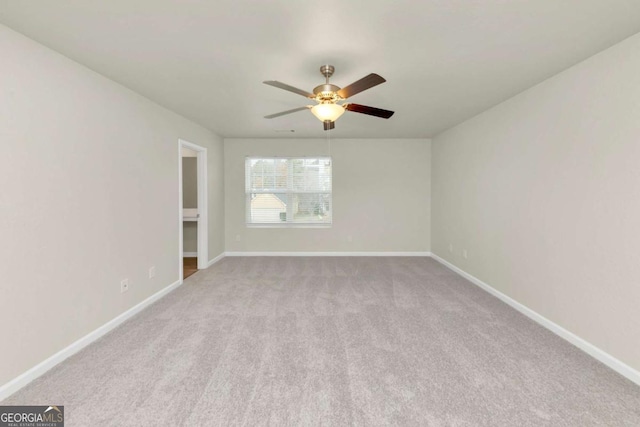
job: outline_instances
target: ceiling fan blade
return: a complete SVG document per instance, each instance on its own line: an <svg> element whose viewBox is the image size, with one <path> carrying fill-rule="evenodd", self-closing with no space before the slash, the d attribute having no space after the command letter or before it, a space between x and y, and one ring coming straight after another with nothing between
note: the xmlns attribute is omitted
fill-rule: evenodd
<svg viewBox="0 0 640 427"><path fill-rule="evenodd" d="M367 76L338 91L338 95L344 99L348 98L356 94L380 84L385 82L386 80L380 76L374 73L372 73Z"/></svg>
<svg viewBox="0 0 640 427"><path fill-rule="evenodd" d="M281 112L272 114L270 115L264 116L264 118L269 119L285 115L304 110L310 109L312 107L310 106L303 106L305 107L301 107Z"/></svg>
<svg viewBox="0 0 640 427"><path fill-rule="evenodd" d="M331 121L327 120L323 122L325 132L327 130L335 129L335 121Z"/></svg>
<svg viewBox="0 0 640 427"><path fill-rule="evenodd" d="M303 90L294 87L277 81L264 81L263 83L268 85L289 91L306 97L311 99L315 99L315 95Z"/></svg>
<svg viewBox="0 0 640 427"><path fill-rule="evenodd" d="M345 109L349 111L365 114L373 116L387 119L393 116L394 112L392 111L362 105L350 103L345 105Z"/></svg>

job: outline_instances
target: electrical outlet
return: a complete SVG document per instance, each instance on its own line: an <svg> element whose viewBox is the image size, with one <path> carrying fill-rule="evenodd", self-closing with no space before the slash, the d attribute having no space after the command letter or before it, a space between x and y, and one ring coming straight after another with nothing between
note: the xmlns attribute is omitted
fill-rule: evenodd
<svg viewBox="0 0 640 427"><path fill-rule="evenodd" d="M125 279L121 280L121 293L124 293L128 291L129 289L129 281L128 279Z"/></svg>
<svg viewBox="0 0 640 427"><path fill-rule="evenodd" d="M149 278L151 278L155 277L156 273L156 268L155 266L151 266L149 269Z"/></svg>
<svg viewBox="0 0 640 427"><path fill-rule="evenodd" d="M353 237L350 235L347 236L347 241L349 242L353 242Z"/></svg>
<svg viewBox="0 0 640 427"><path fill-rule="evenodd" d="M466 249L463 249L463 256L466 260L468 258L468 254Z"/></svg>
<svg viewBox="0 0 640 427"><path fill-rule="evenodd" d="M239 242L241 241L241 237L240 235L236 235L235 239L238 243Z"/></svg>
<svg viewBox="0 0 640 427"><path fill-rule="evenodd" d="M449 244L449 252L452 253L453 253L453 245L451 244Z"/></svg>

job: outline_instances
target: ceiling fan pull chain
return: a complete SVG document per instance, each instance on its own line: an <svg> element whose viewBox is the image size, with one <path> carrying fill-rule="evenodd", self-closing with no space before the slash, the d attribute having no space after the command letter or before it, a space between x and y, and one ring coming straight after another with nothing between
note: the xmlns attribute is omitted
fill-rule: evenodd
<svg viewBox="0 0 640 427"><path fill-rule="evenodd" d="M331 131L330 129L327 133L326 131L326 137L328 149L328 156L331 157Z"/></svg>

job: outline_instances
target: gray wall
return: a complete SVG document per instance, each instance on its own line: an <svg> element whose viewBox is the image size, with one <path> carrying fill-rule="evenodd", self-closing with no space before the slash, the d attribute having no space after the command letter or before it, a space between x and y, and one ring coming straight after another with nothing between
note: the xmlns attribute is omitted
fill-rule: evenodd
<svg viewBox="0 0 640 427"><path fill-rule="evenodd" d="M183 224L183 252L188 252L195 253L198 251L197 244L197 222L193 221L184 221ZM219 255L216 252L215 256Z"/></svg>
<svg viewBox="0 0 640 427"><path fill-rule="evenodd" d="M377 252L430 251L430 141L426 139L338 139L329 142L325 139L225 139L225 183L226 251L328 251L354 251ZM329 154L333 159L333 224L331 228L247 228L245 224L245 156L308 156Z"/></svg>
<svg viewBox="0 0 640 427"><path fill-rule="evenodd" d="M178 274L178 138L208 147L210 174L210 254L212 258L224 251L223 172L223 145L221 139L209 131L41 45L0 25L0 51L3 55L0 76L0 182L19 182L20 186L5 186L0 195L1 276L0 289L0 334L5 342L0 353L0 384L4 384L179 279ZM130 292L120 294L120 280L130 278ZM148 268L156 265L156 278L148 279Z"/></svg>
<svg viewBox="0 0 640 427"><path fill-rule="evenodd" d="M182 157L183 189L183 208L197 208L197 157ZM197 222L186 221L183 225L183 252L197 252ZM220 254L217 251L214 255Z"/></svg>
<svg viewBox="0 0 640 427"><path fill-rule="evenodd" d="M198 208L197 191L197 157L183 157L182 160L183 188L183 208Z"/></svg>
<svg viewBox="0 0 640 427"><path fill-rule="evenodd" d="M519 95L436 137L433 141L433 252L636 369L640 369L640 259L638 245L640 231L640 35L636 35ZM469 252L466 260L461 254L465 248Z"/></svg>

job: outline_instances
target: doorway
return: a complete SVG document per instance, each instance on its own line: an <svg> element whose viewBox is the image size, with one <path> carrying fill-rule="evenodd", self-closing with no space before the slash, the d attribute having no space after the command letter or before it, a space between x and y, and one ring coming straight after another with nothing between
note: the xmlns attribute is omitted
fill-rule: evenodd
<svg viewBox="0 0 640 427"><path fill-rule="evenodd" d="M178 142L179 188L179 282L198 270L208 268L208 214L207 175L207 150L203 147L181 139Z"/></svg>

